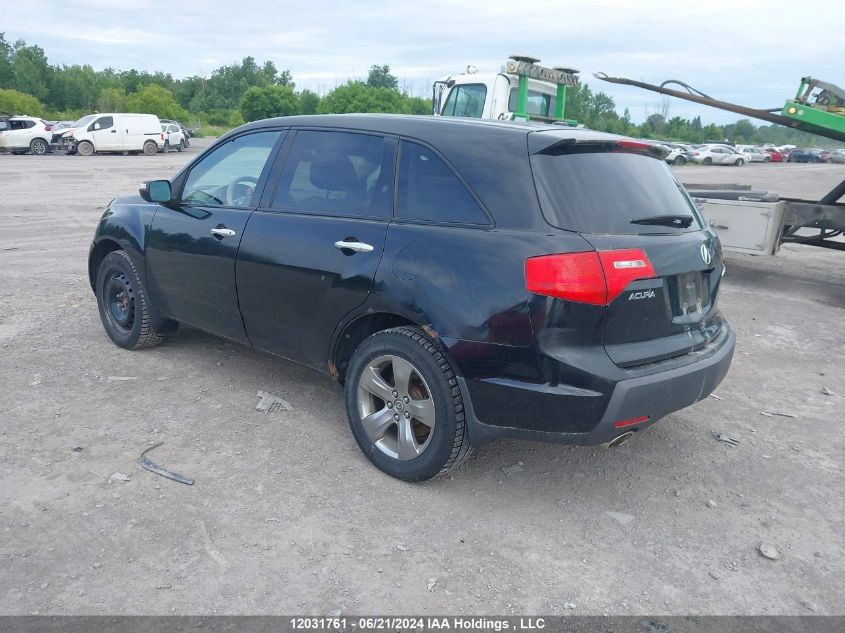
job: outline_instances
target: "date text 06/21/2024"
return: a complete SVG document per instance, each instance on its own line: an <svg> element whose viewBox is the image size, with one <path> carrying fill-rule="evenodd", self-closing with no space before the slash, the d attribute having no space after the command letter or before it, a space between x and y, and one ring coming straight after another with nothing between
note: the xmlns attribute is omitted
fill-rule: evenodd
<svg viewBox="0 0 845 633"><path fill-rule="evenodd" d="M405 617L399 616L350 618L352 617L296 617L289 619L292 630L366 631L390 631L445 630L495 632L510 630L544 630L546 624L544 618L536 617L502 618L470 617L451 616L447 617Z"/></svg>

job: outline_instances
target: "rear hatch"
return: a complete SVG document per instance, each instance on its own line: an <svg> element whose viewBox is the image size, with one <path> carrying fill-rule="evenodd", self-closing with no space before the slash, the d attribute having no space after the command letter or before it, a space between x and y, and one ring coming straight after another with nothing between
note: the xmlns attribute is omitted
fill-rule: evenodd
<svg viewBox="0 0 845 633"><path fill-rule="evenodd" d="M693 202L662 159L664 150L645 143L597 133L583 140L567 138L565 132L537 132L529 135L532 168L543 213L548 223L560 229L579 232L596 250L606 285L603 341L608 356L620 367L635 367L695 352L712 342L722 330L723 321L715 305L724 265L718 237L707 227Z"/></svg>

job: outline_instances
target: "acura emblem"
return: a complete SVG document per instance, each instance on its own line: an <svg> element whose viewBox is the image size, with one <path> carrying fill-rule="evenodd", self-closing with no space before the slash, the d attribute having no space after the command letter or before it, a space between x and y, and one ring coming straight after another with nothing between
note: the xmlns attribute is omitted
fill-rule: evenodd
<svg viewBox="0 0 845 633"><path fill-rule="evenodd" d="M706 244L702 244L700 248L701 257L705 265L709 265L711 262L711 257L712 259L711 253Z"/></svg>

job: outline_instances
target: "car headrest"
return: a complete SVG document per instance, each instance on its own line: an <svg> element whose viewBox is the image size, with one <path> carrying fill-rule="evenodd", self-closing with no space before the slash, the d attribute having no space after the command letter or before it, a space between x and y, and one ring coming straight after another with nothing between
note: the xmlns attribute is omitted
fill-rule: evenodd
<svg viewBox="0 0 845 633"><path fill-rule="evenodd" d="M310 167L309 180L314 187L324 190L350 192L356 189L359 185L354 167L348 157L341 156L333 157L319 157L312 162Z"/></svg>

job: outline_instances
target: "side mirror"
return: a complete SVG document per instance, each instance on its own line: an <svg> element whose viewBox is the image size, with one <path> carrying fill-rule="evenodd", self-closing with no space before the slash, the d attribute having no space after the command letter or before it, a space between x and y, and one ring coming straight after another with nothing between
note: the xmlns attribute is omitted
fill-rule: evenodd
<svg viewBox="0 0 845 633"><path fill-rule="evenodd" d="M166 203L172 201L172 194L171 185L168 180L152 180L141 184L139 188L139 192L141 196L145 201L149 202Z"/></svg>

